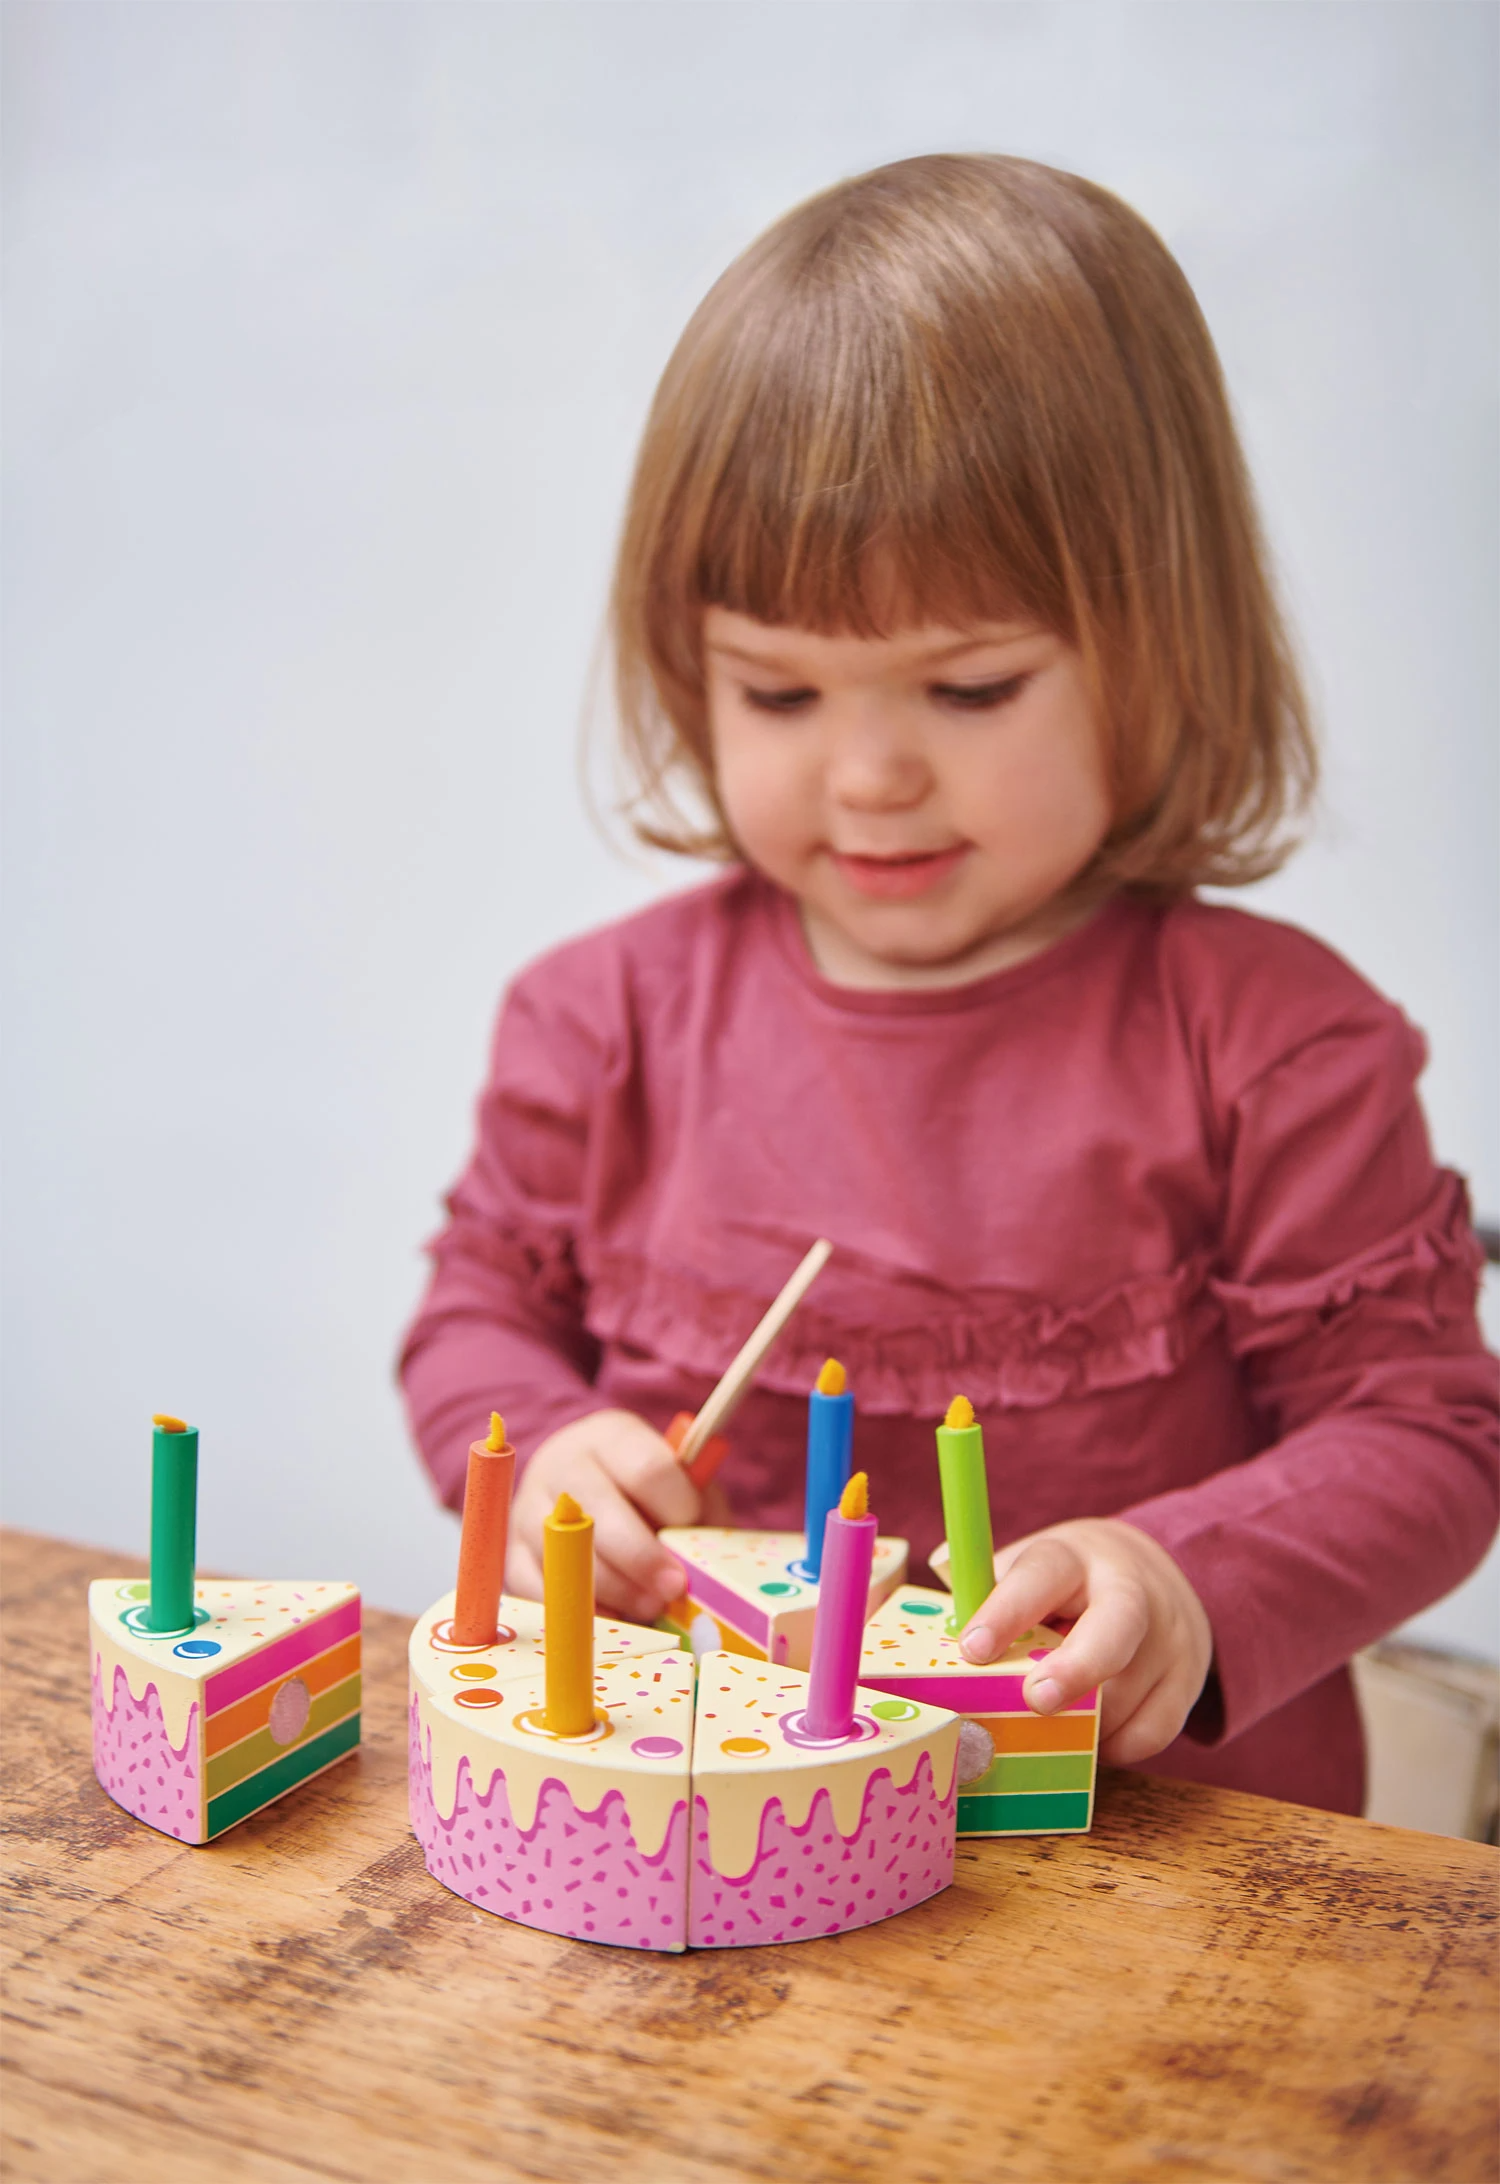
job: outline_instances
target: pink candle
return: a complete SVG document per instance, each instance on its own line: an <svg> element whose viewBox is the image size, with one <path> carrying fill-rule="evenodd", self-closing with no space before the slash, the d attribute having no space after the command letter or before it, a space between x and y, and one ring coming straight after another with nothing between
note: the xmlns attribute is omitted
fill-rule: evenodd
<svg viewBox="0 0 1500 2184"><path fill-rule="evenodd" d="M826 1522L806 1708L802 1727L809 1739L847 1739L854 1731L854 1701L863 1630L867 1615L877 1523L868 1512L867 1475L859 1472L850 1478L837 1508L829 1512Z"/></svg>

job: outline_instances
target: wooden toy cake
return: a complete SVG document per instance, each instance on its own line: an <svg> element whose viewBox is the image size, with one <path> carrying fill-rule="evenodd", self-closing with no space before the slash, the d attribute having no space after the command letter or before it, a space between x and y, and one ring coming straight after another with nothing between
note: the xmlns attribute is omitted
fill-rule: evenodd
<svg viewBox="0 0 1500 2184"><path fill-rule="evenodd" d="M194 1583L198 1433L172 1418L154 1421L151 1581L94 1580L89 1589L94 1766L103 1789L136 1818L185 1843L204 1844L345 1756L360 1743L360 1596L353 1584L232 1581Z"/></svg>
<svg viewBox="0 0 1500 2184"><path fill-rule="evenodd" d="M855 1676L876 1528L862 1506L832 1515L817 1637L809 1674L712 1651L696 1662L669 1635L593 1617L593 1521L565 1494L544 1526L544 1610L500 1595L505 1539L492 1525L478 1554L469 1514L489 1463L514 1461L496 1420L489 1442L472 1448L458 1592L419 1621L411 1641L411 1820L431 1875L471 1903L518 1922L567 1936L661 1951L795 1940L864 1926L920 1902L952 1879L959 1721L943 1708L856 1690Z"/></svg>
<svg viewBox="0 0 1500 2184"><path fill-rule="evenodd" d="M836 1508L850 1474L854 1399L842 1367L832 1358L823 1367L809 1400L805 1527L801 1533L706 1527L666 1528L658 1535L683 1572L683 1593L661 1620L699 1650L715 1647L799 1669L809 1666L818 1600L824 1530L830 1510ZM876 1540L867 1610L872 1613L904 1578L908 1560L907 1542L893 1537Z"/></svg>

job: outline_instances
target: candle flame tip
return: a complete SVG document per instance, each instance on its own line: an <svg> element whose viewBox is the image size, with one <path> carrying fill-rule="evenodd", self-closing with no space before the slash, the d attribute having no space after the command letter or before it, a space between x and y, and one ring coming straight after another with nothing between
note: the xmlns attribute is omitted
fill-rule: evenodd
<svg viewBox="0 0 1500 2184"><path fill-rule="evenodd" d="M843 1490L839 1505L839 1515L846 1519L862 1519L869 1515L868 1477L866 1473L859 1472L852 1475Z"/></svg>
<svg viewBox="0 0 1500 2184"><path fill-rule="evenodd" d="M559 1495L551 1516L551 1523L561 1525L579 1525L590 1521L581 1507L569 1493L563 1491Z"/></svg>
<svg viewBox="0 0 1500 2184"><path fill-rule="evenodd" d="M186 1432L190 1430L184 1421L170 1414L153 1414L152 1421L153 1427L161 1431L174 1434Z"/></svg>
<svg viewBox="0 0 1500 2184"><path fill-rule="evenodd" d="M945 1419L945 1425L948 1429L961 1430L972 1427L976 1422L972 1403L964 1395L958 1395L953 1398L948 1408Z"/></svg>
<svg viewBox="0 0 1500 2184"><path fill-rule="evenodd" d="M829 1357L819 1371L816 1382L817 1392L827 1396L836 1396L845 1393L847 1388L847 1372L838 1360Z"/></svg>
<svg viewBox="0 0 1500 2184"><path fill-rule="evenodd" d="M503 1451L507 1446L505 1425L502 1415L496 1411L492 1411L486 1447L493 1452Z"/></svg>

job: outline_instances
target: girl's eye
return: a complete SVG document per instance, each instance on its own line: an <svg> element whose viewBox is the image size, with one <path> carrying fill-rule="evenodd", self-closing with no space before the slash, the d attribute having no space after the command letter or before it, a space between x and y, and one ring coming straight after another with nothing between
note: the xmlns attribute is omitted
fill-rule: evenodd
<svg viewBox="0 0 1500 2184"><path fill-rule="evenodd" d="M745 686L743 693L746 702L751 708L778 714L793 713L804 709L817 698L817 691L809 687L802 687L779 690L763 690Z"/></svg>
<svg viewBox="0 0 1500 2184"><path fill-rule="evenodd" d="M941 702L960 710L977 712L995 709L1014 700L1031 680L1028 673L972 684L938 684L931 686L930 694Z"/></svg>

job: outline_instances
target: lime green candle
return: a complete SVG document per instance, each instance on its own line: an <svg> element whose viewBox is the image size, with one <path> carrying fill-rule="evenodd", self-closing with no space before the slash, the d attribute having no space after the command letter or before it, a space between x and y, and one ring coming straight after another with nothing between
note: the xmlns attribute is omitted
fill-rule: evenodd
<svg viewBox="0 0 1500 2184"><path fill-rule="evenodd" d="M962 1629L994 1588L992 1532L982 1430L966 1397L957 1396L950 1405L945 1420L936 1433L945 1524L950 1558L949 1575L955 1609L948 1627L953 1633Z"/></svg>
<svg viewBox="0 0 1500 2184"><path fill-rule="evenodd" d="M174 1417L156 1416L153 1423L150 1598L141 1624L152 1633L167 1634L192 1629L196 1540L196 1502L198 1432Z"/></svg>

